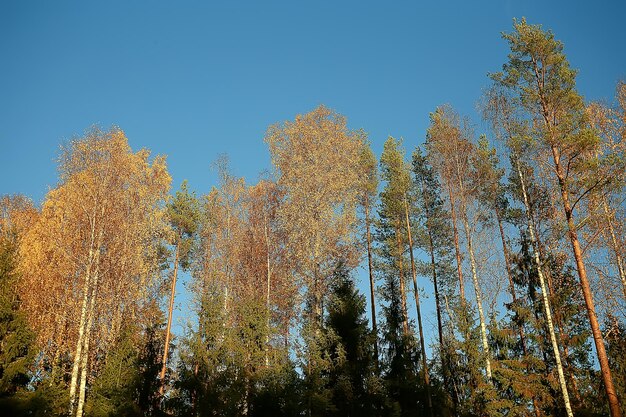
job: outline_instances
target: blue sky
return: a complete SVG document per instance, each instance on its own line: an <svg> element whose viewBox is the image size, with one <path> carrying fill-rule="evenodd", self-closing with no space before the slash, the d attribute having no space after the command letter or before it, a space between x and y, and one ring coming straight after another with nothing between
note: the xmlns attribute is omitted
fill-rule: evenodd
<svg viewBox="0 0 626 417"><path fill-rule="evenodd" d="M487 73L499 70L506 59L507 47L499 33L511 30L513 17L522 17L551 29L563 43L572 66L579 69L578 88L587 99L612 99L617 80L626 78L625 27L626 6L624 2L471 1L389 2L300 1L268 2L63 2L1 1L0 11L0 194L21 192L40 202L57 180L55 162L59 144L95 124L105 128L115 124L124 129L134 149L146 147L159 154L167 154L174 188L187 178L191 188L205 194L217 180L209 165L221 153L229 153L234 173L255 182L260 172L270 168L269 154L262 138L268 125L295 117L323 103L348 117L349 127L366 129L378 155L387 136L403 137L409 151L423 141L429 114L439 104L448 103L475 120L478 133L485 129L475 110L482 91L488 84Z"/></svg>

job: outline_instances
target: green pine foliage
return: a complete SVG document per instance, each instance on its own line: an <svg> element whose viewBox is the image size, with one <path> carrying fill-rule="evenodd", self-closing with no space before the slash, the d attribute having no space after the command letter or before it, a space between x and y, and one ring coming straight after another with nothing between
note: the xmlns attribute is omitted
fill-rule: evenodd
<svg viewBox="0 0 626 417"><path fill-rule="evenodd" d="M116 345L108 353L103 367L92 386L92 394L86 406L85 415L95 417L118 416L157 416L162 415L159 405L158 390L159 386L158 376L160 369L160 359L163 342L162 337L162 329L158 326L150 326L144 329L133 323L127 323Z"/></svg>
<svg viewBox="0 0 626 417"><path fill-rule="evenodd" d="M6 237L0 235L0 396L9 396L15 394L20 389L25 388L31 379L30 368L34 358L35 352L32 346L34 339L34 334L29 328L23 313L19 311L19 300L15 291L15 283L19 277L16 270L17 262L17 237L14 232L9 231Z"/></svg>

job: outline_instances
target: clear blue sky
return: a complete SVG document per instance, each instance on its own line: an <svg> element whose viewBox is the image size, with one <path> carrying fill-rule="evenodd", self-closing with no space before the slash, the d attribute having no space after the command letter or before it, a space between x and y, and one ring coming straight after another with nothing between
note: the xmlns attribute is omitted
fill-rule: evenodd
<svg viewBox="0 0 626 417"><path fill-rule="evenodd" d="M0 1L0 194L22 192L40 203L48 188L56 184L55 158L61 141L80 134L94 123L106 128L114 124L124 129L134 149L145 147L167 156L174 188L187 178L192 188L203 194L216 182L209 164L221 153L229 153L234 173L255 182L260 172L270 168L269 155L262 138L268 125L307 112L322 103L347 116L350 127L366 129L378 155L387 136L404 137L408 150L423 141L430 111L443 102L452 104L458 111L475 118L479 133L483 128L474 111L483 88L488 84L486 73L499 70L506 59L507 47L499 33L511 30L513 17L522 17L551 29L563 43L572 66L579 69L578 87L587 99L612 98L617 79L626 79L626 7L624 2L542 1L473 1L349 2L345 1L167 2L46 2Z"/></svg>

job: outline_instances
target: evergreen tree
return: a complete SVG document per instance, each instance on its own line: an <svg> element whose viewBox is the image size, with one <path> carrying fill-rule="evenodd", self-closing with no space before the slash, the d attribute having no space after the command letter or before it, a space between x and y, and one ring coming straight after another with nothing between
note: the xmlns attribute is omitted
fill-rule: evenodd
<svg viewBox="0 0 626 417"><path fill-rule="evenodd" d="M167 324L165 334L165 339L161 371L160 374L161 386L159 391L162 396L165 388L168 355L170 346L170 341L172 318L176 289L176 285L179 265L184 270L188 269L190 263L193 244L199 223L200 209L199 203L194 193L189 192L186 181L184 181L181 186L180 190L176 192L174 199L167 205L167 214L173 233L173 243L175 252L173 266Z"/></svg>
<svg viewBox="0 0 626 417"><path fill-rule="evenodd" d="M511 50L508 61L503 67L503 71L492 75L493 79L519 97L519 103L534 127L532 134L532 144L548 156L548 162L560 199L562 212L567 223L567 231L594 341L611 417L621 417L622 411L613 383L612 374L597 316L580 240L576 209L579 202L588 195L606 188L623 170L623 160L617 154L598 159L599 138L590 127L583 99L576 89L576 71L571 68L563 50L563 44L537 25L530 25L524 19L514 22L514 32L503 35Z"/></svg>
<svg viewBox="0 0 626 417"><path fill-rule="evenodd" d="M347 416L377 416L385 411L384 395L379 389L378 377L375 372L375 365L372 346L373 336L369 330L365 316L365 297L359 293L344 264L339 264L331 288L331 293L329 299L328 312L325 322L326 343L324 347L327 356L330 360L329 372L325 377L325 383L331 394L334 412L326 415Z"/></svg>
<svg viewBox="0 0 626 417"><path fill-rule="evenodd" d="M444 305L446 293L454 294L453 272L450 267L453 262L453 256L452 231L450 225L450 217L444 207L443 201L440 197L442 190L434 170L420 148L416 147L412 157L412 167L416 191L416 202L420 210L421 232L418 236L417 242L427 255L429 261L422 264L423 275L428 276L432 279L435 299L439 347L440 368L445 390L457 405L458 400L450 375L450 364L445 341L444 320Z"/></svg>
<svg viewBox="0 0 626 417"><path fill-rule="evenodd" d="M16 231L0 228L0 397L14 395L18 389L26 387L31 378L30 368L34 360L35 351L33 346L34 336L27 323L25 316L19 309L19 300L16 295L15 286L18 275L16 270L17 262L17 240Z"/></svg>

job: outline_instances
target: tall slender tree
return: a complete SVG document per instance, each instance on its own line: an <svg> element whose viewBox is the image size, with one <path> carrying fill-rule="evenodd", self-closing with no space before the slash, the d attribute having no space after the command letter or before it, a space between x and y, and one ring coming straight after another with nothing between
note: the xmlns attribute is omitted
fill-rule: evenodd
<svg viewBox="0 0 626 417"><path fill-rule="evenodd" d="M403 231L405 227L405 203L410 185L410 177L401 146L401 142L390 136L385 143L380 162L381 176L386 185L380 195L381 203L379 214L381 219L379 239L387 248L388 253L393 255L394 268L397 272L400 295L402 318L402 325L405 337L410 335L407 305L405 255L407 243L407 237Z"/></svg>
<svg viewBox="0 0 626 417"><path fill-rule="evenodd" d="M165 331L165 340L161 371L159 376L161 381L160 394L163 395L165 388L165 380L170 343L172 319L173 314L177 279L179 265L184 270L188 269L191 258L191 254L199 223L200 209L198 200L193 192L189 192L187 182L183 181L180 190L176 192L175 197L167 204L167 212L168 220L171 226L173 234L174 255L167 323Z"/></svg>
<svg viewBox="0 0 626 417"><path fill-rule="evenodd" d="M429 259L428 271L433 283L435 300L441 369L444 385L452 395L455 404L459 403L450 376L450 360L448 356L444 330L443 313L444 295L442 283L445 287L448 277L447 264L452 262L451 254L453 253L449 215L444 208L443 201L440 197L441 188L433 168L429 163L427 158L418 146L412 154L412 168L416 189L417 203L420 208L420 215L424 232L418 244L427 252Z"/></svg>
<svg viewBox="0 0 626 417"><path fill-rule="evenodd" d="M594 176L592 166L603 166L603 161L597 159L598 136L590 128L582 97L578 94L575 83L576 71L571 69L563 51L563 44L556 40L551 32L546 32L539 26L529 24L524 19L514 22L514 31L503 35L510 48L509 60L503 67L503 71L492 75L493 79L519 96L521 104L532 121L534 144L550 155L551 170L555 178L567 227L567 231L587 310L610 411L612 417L621 417L622 412L613 383L608 358L597 316L578 233L575 211L578 203L589 194L606 187L611 180L611 175ZM621 169L615 164L614 169Z"/></svg>
<svg viewBox="0 0 626 417"><path fill-rule="evenodd" d="M456 195L459 201L459 211L465 232L465 237L470 263L470 267L480 323L481 337L487 380L491 380L491 363L487 333L487 325L482 300L482 292L479 277L474 245L473 232L470 226L469 212L471 202L474 198L474 190L470 181L471 174L470 159L475 147L470 140L467 122L462 123L458 115L448 106L438 108L431 116L431 123L427 135L427 146L434 165L438 167L439 174L449 185ZM454 201L450 201L451 207Z"/></svg>
<svg viewBox="0 0 626 417"><path fill-rule="evenodd" d="M315 349L315 340L320 334L319 330L322 323L324 300L328 283L338 259L342 259L348 267L354 267L358 262L358 253L355 243L358 239L356 211L359 197L360 176L359 163L363 140L362 132L348 129L346 118L321 105L308 114L297 116L295 120L272 126L268 129L265 139L269 146L273 164L277 175L277 184L283 194L277 213L278 220L287 237L285 244L292 271L306 289L306 301L310 307L308 320L311 348Z"/></svg>
<svg viewBox="0 0 626 417"><path fill-rule="evenodd" d="M378 333L376 317L375 283L373 265L373 254L371 229L373 218L373 209L376 205L376 198L378 191L378 178L377 161L369 143L365 141L361 151L360 160L361 170L363 174L360 196L360 205L363 211L363 218L365 229L365 237L367 248L368 269L370 289L370 302L372 329L374 336L374 360L377 371L379 367L378 360L379 356L378 347Z"/></svg>

